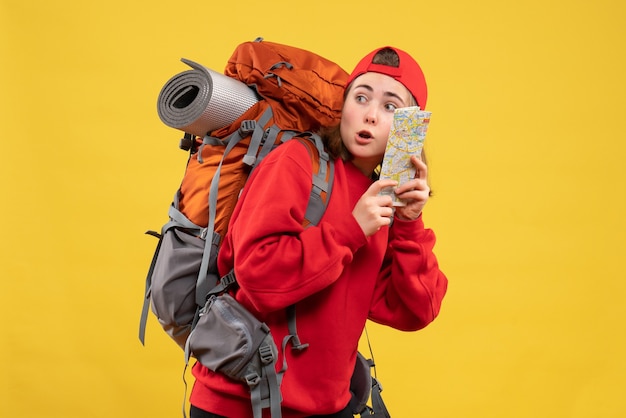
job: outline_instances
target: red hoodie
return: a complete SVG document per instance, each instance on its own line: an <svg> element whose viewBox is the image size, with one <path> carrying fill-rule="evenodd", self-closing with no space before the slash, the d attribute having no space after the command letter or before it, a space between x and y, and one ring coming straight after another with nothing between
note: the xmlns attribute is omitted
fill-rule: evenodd
<svg viewBox="0 0 626 418"><path fill-rule="evenodd" d="M367 238L352 215L354 206L372 182L351 163L336 159L332 193L326 211L319 224L305 229L302 225L311 188L312 168L308 150L297 141L289 141L270 153L250 177L233 214L218 260L220 273L224 274L234 268L240 288L236 295L237 300L269 326L279 351L277 370L282 366L282 356L286 355L288 368L281 383L283 418L295 418L334 413L344 408L350 400L349 386L360 338L367 319L405 331L420 330L436 318L447 288L447 279L440 270L432 250L435 243L434 233L424 227L421 217L413 221L405 221L395 218L392 226L383 228L373 236ZM226 417L241 418L252 416L248 386L212 372L197 362L192 370L196 379L190 402L200 408ZM303 351L292 350L290 344L282 354L281 342L288 333L285 308L296 303L297 331L302 342L310 345Z"/></svg>

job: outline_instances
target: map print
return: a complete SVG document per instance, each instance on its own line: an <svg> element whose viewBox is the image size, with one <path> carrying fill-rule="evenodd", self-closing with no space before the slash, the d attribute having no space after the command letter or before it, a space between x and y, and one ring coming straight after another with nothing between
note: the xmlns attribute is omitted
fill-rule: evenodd
<svg viewBox="0 0 626 418"><path fill-rule="evenodd" d="M413 155L421 155L425 137L430 120L431 112L425 111L421 111L417 105L413 107L399 108L395 110L393 123L390 132L380 174L380 179L392 179L397 181L399 185L415 177L415 167L411 163L409 158ZM393 199L393 206L405 206L405 202L397 198L392 188L388 188L381 191L380 195L390 195Z"/></svg>

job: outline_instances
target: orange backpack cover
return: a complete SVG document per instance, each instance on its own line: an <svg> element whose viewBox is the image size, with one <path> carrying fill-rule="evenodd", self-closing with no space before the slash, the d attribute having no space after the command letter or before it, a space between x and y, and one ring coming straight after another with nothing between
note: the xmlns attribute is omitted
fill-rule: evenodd
<svg viewBox="0 0 626 418"><path fill-rule="evenodd" d="M230 216L251 169L261 160L263 148L269 153L268 144L278 145L289 137L305 132L314 132L323 126L331 126L339 123L343 99L343 91L348 75L340 66L314 53L287 45L258 40L240 44L229 59L223 74L241 81L254 89L262 99L252 106L232 124L211 132L204 138L196 137L194 147L198 150L190 156L178 195L179 210L196 225L204 227L208 224L210 184L220 163L219 195L216 199L214 230L222 239L226 232ZM260 144L251 143L253 132L240 132L243 121L256 121L256 131L262 130L264 137ZM229 141L238 133L243 137L224 155ZM264 115L270 115L268 120L260 120Z"/></svg>

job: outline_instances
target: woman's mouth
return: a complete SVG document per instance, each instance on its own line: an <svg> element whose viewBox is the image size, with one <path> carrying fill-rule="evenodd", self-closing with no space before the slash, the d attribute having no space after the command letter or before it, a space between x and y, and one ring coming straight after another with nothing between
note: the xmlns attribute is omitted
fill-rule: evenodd
<svg viewBox="0 0 626 418"><path fill-rule="evenodd" d="M357 134L357 142L360 144L365 144L371 142L371 141L373 137L370 132L363 130L365 131L359 131Z"/></svg>

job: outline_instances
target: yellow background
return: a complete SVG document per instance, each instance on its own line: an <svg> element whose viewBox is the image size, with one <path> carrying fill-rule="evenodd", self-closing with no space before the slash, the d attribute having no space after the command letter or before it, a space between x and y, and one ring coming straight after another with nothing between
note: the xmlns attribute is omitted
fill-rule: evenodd
<svg viewBox="0 0 626 418"><path fill-rule="evenodd" d="M146 270L156 241L142 233L162 226L169 203L182 175L186 155L177 148L180 133L163 125L156 114L156 98L165 81L186 68L178 59L185 57L220 71L236 44L259 37L313 50L351 69L362 55L383 44L393 44L418 57L431 87L428 108L434 113L427 140L434 195L424 217L439 239L436 251L451 284L439 319L422 332L406 334L373 326L368 327L385 399L393 417L626 417L626 312L624 159L626 3L617 0L439 1L252 1L222 2L112 1L105 2L0 0L0 181L2 236L0 240L0 415L10 417L179 417L183 397L182 354L150 317L146 348L137 341L137 327Z"/></svg>

